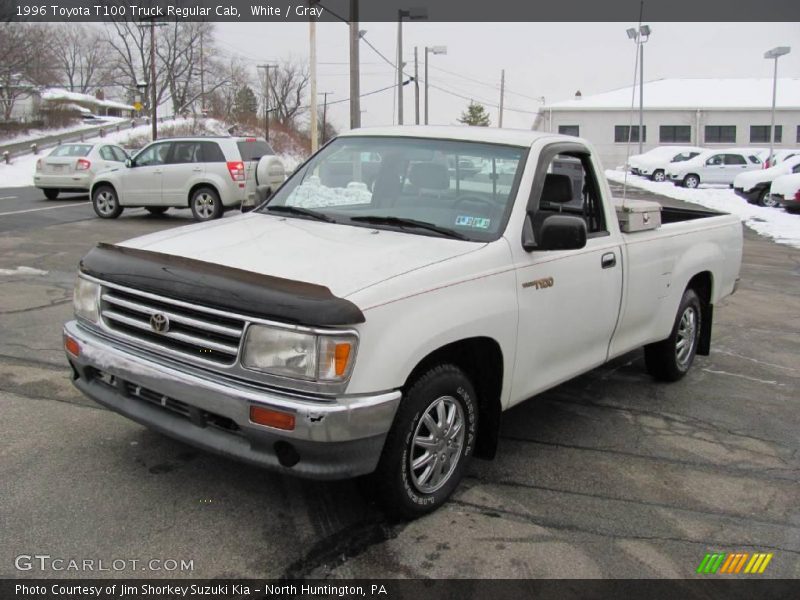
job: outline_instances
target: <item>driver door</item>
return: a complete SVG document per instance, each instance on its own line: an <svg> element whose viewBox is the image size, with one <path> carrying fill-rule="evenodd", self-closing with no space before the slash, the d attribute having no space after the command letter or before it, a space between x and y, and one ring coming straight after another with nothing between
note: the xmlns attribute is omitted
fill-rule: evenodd
<svg viewBox="0 0 800 600"><path fill-rule="evenodd" d="M123 193L120 198L121 204L127 206L137 206L158 205L162 204L162 182L164 166L170 150L171 142L156 142L143 149L132 161L132 165L126 172L123 182Z"/></svg>

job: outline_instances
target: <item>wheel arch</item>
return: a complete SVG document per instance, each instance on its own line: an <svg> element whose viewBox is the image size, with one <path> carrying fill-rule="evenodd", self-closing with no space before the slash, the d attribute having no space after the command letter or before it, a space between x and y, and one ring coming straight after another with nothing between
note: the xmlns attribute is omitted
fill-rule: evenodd
<svg viewBox="0 0 800 600"><path fill-rule="evenodd" d="M191 200L196 191L202 188L209 188L213 190L217 195L222 203L222 197L218 186L211 182L207 181L202 181L196 183L191 186L187 195L186 203L186 207L191 207Z"/></svg>
<svg viewBox="0 0 800 600"><path fill-rule="evenodd" d="M115 185L111 181L107 180L101 180L99 181L94 181L90 188L90 195L89 193L90 201L93 197L96 189L106 186L111 188L117 196L117 200L119 201L119 193Z"/></svg>
<svg viewBox="0 0 800 600"><path fill-rule="evenodd" d="M712 301L713 295L714 278L712 272L707 270L695 274L689 281L685 289L693 289L699 298L701 305L701 326L700 337L698 345L697 354L705 356L709 355L710 351L713 316L713 305Z"/></svg>
<svg viewBox="0 0 800 600"><path fill-rule="evenodd" d="M461 369L472 382L478 396L478 431L475 452L475 456L487 459L494 458L497 448L502 407L501 400L503 377L503 354L499 343L491 337L472 337L449 343L432 351L417 363L409 375L403 387L405 392L418 377L438 364L453 364Z"/></svg>

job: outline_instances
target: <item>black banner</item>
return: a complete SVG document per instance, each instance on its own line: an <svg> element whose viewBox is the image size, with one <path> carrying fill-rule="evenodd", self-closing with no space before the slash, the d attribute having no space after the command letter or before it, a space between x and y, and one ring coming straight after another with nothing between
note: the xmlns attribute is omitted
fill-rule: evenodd
<svg viewBox="0 0 800 600"><path fill-rule="evenodd" d="M0 580L0 598L7 600L127 600L147 599L168 600L188 599L219 600L278 600L303 599L327 600L331 599L408 600L521 600L531 598L564 600L635 599L658 600L690 599L753 600L778 600L797 596L798 582L789 580L770 580L733 578L703 578L688 580L435 580L315 580L295 581L265 580L69 580Z"/></svg>
<svg viewBox="0 0 800 600"><path fill-rule="evenodd" d="M40 21L106 21L115 19L136 21L149 19L233 22L295 22L313 19L323 22L351 20L351 9L356 12L354 20L365 22L393 22L399 19L445 22L636 22L639 16L640 0L573 0L565 2L518 0L341 0L25 0L0 0L0 18L5 20ZM668 0L647 0L644 7L644 18L649 22L787 22L800 21L800 2L785 0Z"/></svg>

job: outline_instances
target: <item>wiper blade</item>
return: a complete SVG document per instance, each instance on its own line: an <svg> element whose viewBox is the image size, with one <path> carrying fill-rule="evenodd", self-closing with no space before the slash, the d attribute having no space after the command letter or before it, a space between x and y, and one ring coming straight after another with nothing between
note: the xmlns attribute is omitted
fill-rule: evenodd
<svg viewBox="0 0 800 600"><path fill-rule="evenodd" d="M319 212L297 206L279 205L267 205L262 210L271 212L292 214L311 218L322 221L333 223L337 222L334 218Z"/></svg>
<svg viewBox="0 0 800 600"><path fill-rule="evenodd" d="M402 227L408 227L428 230L450 238L462 240L469 240L469 238L459 232L427 222L413 219L390 216L370 216L359 216L351 217L350 221L360 222L379 225L379 224Z"/></svg>

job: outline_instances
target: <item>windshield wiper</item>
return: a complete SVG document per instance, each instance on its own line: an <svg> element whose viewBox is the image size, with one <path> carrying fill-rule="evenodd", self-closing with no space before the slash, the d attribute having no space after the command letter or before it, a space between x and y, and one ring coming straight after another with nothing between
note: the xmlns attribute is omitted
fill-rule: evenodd
<svg viewBox="0 0 800 600"><path fill-rule="evenodd" d="M285 213L308 217L314 219L331 223L335 223L337 222L334 218L319 212L295 206L281 205L267 205L261 210L279 213Z"/></svg>
<svg viewBox="0 0 800 600"><path fill-rule="evenodd" d="M379 225L379 224L402 227L408 227L428 230L450 238L462 240L469 240L469 238L459 232L427 222L413 219L390 216L376 216L370 215L368 216L359 216L351 217L350 221L360 222Z"/></svg>

